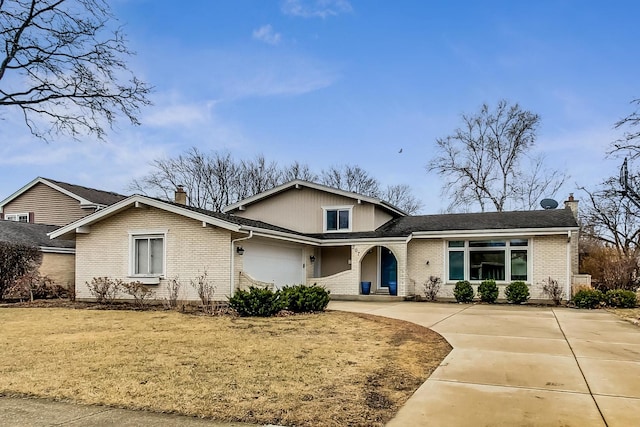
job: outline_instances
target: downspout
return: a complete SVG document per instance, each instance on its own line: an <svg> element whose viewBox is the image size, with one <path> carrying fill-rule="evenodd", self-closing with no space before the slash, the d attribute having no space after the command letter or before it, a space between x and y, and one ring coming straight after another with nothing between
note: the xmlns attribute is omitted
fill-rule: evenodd
<svg viewBox="0 0 640 427"><path fill-rule="evenodd" d="M230 252L231 261L230 264L230 292L229 297L232 297L234 293L235 277L234 271L235 269L235 243L241 241L251 239L253 236L253 230L250 230L248 236L236 239L231 241Z"/></svg>
<svg viewBox="0 0 640 427"><path fill-rule="evenodd" d="M570 229L568 232L566 257L567 259L566 275L567 273L566 282L565 293L567 301L571 299L571 266L572 262L571 251L571 240L572 234Z"/></svg>

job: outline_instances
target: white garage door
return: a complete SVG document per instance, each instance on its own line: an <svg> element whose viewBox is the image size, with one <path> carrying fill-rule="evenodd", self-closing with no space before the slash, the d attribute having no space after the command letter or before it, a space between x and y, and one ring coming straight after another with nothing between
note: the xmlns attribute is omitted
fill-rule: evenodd
<svg viewBox="0 0 640 427"><path fill-rule="evenodd" d="M242 243L245 250L243 257L244 271L255 280L265 282L274 283L278 289L285 285L295 285L304 283L304 272L302 254L302 249L298 248L246 241Z"/></svg>

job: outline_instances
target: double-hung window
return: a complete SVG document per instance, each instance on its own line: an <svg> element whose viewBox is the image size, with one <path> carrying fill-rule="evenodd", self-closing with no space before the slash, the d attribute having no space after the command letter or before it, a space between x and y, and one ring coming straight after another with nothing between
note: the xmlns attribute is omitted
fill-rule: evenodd
<svg viewBox="0 0 640 427"><path fill-rule="evenodd" d="M498 281L527 281L529 269L528 263L529 257L529 239L506 239L504 240L489 240L447 241L448 281L468 280L473 281L493 280Z"/></svg>
<svg viewBox="0 0 640 427"><path fill-rule="evenodd" d="M324 231L329 232L347 232L351 231L352 209L351 205L344 207L329 207L323 208L324 212Z"/></svg>
<svg viewBox="0 0 640 427"><path fill-rule="evenodd" d="M136 276L160 276L164 275L165 261L165 234L148 233L150 234L131 234L131 275Z"/></svg>

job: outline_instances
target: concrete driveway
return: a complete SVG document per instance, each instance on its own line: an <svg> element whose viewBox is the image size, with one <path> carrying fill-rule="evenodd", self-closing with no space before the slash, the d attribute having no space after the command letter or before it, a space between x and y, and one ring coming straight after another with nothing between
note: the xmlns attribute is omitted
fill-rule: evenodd
<svg viewBox="0 0 640 427"><path fill-rule="evenodd" d="M454 349L431 376L416 392L388 425L395 426L605 426L611 427L640 425L640 329L603 310L590 311L561 308L519 307L503 305L465 305L403 302L399 303L376 303L331 301L329 309L368 313L410 321L431 328L447 339Z"/></svg>

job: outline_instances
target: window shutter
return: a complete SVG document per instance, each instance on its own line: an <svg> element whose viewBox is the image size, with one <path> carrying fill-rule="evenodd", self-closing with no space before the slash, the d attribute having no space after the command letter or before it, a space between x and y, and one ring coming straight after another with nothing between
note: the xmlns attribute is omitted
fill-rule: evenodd
<svg viewBox="0 0 640 427"><path fill-rule="evenodd" d="M29 212L28 215L28 222L30 223L34 223L35 221L35 217L34 212Z"/></svg>

